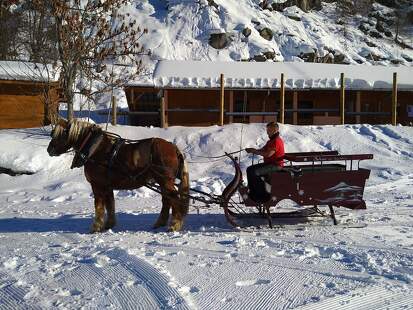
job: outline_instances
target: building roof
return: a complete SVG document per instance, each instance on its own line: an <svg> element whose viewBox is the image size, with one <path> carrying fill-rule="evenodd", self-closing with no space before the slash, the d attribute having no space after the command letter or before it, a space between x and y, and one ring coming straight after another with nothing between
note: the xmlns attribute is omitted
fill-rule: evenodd
<svg viewBox="0 0 413 310"><path fill-rule="evenodd" d="M346 89L363 90L375 90L392 89L393 79L393 73L397 71L398 88L402 90L413 90L413 67L402 66L398 67L392 67L365 65L350 65L328 64L296 62L212 62L203 61L181 61L163 60L158 62L154 72L153 83L155 87L164 88L215 88L220 87L220 73L224 74L225 88L280 88L280 75L284 72L286 88L295 89L340 89L340 74L344 72Z"/></svg>
<svg viewBox="0 0 413 310"><path fill-rule="evenodd" d="M20 61L0 61L0 80L22 81L45 82L54 82L58 80L58 74L56 70L50 65L46 65L35 63Z"/></svg>

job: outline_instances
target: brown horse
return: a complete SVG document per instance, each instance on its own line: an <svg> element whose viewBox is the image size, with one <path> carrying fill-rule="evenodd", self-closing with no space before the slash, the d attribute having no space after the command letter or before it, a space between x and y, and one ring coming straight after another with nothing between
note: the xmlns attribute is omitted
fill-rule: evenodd
<svg viewBox="0 0 413 310"><path fill-rule="evenodd" d="M125 140L116 135L104 131L99 127L86 122L75 120L69 122L61 118L51 133L52 138L47 149L50 156L58 156L72 149L76 152L72 166L79 167L84 165L84 170L86 178L91 185L95 200L95 218L90 232L98 232L112 228L116 224L115 213L115 206L113 190L134 189L144 186L151 182L155 182L160 185L162 196L162 209L154 227L167 226L170 208L172 208L172 219L169 225L169 230L176 231L182 228L184 218L188 212L189 200L189 177L185 160L182 154L175 145L161 138L152 138L141 140ZM175 186L175 179L179 179L179 186Z"/></svg>

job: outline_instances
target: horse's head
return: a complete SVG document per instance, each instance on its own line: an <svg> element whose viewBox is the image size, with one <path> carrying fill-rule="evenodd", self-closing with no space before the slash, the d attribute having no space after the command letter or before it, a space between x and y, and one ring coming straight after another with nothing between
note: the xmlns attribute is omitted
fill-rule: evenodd
<svg viewBox="0 0 413 310"><path fill-rule="evenodd" d="M47 151L50 156L58 156L68 151L71 147L69 139L69 133L71 124L66 120L60 117L51 133L52 138L48 146Z"/></svg>

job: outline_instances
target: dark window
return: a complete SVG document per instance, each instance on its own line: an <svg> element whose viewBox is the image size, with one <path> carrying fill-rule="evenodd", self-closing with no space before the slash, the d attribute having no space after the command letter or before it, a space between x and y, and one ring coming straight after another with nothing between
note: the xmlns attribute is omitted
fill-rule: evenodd
<svg viewBox="0 0 413 310"><path fill-rule="evenodd" d="M137 106L139 111L158 111L160 107L160 99L157 94L158 93L143 93L139 99L138 101L138 105Z"/></svg>

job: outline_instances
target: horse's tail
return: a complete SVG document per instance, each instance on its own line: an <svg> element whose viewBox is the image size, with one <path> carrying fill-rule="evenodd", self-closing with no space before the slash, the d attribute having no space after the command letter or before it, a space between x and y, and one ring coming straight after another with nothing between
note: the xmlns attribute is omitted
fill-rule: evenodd
<svg viewBox="0 0 413 310"><path fill-rule="evenodd" d="M177 153L179 160L179 167L178 174L177 176L180 181L178 188L178 192L181 203L181 210L183 215L187 215L189 208L189 190L190 186L189 181L189 174L187 164L185 160L184 155L178 150L177 149Z"/></svg>

